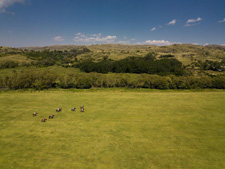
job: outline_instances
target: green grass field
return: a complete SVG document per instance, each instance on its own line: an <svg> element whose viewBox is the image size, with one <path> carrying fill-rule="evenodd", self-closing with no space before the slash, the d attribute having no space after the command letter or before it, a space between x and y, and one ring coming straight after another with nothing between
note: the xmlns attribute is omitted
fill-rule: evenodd
<svg viewBox="0 0 225 169"><path fill-rule="evenodd" d="M0 92L0 169L24 169L28 168L37 169L102 169L170 169L225 169L225 91L201 91L197 92L185 91L159 91L112 89L100 90L59 90L35 92L21 91ZM47 117L51 114L55 114L55 118L51 120L48 119L46 123L41 123L41 118ZM85 105L85 112L79 112L79 105ZM63 107L62 112L54 112L57 107ZM73 107L77 107L76 113L69 110ZM38 112L37 117L32 117L32 112Z"/></svg>
<svg viewBox="0 0 225 169"><path fill-rule="evenodd" d="M53 72L59 75L64 75L68 73L80 72L81 71L77 68L70 67L66 68L59 66L53 65L55 66L41 67L37 67L33 66L27 67L18 67L14 68L0 69L0 76L11 75L16 71L25 71L38 72L36 71L40 72L45 71Z"/></svg>
<svg viewBox="0 0 225 169"><path fill-rule="evenodd" d="M19 54L15 54L13 55L8 55L0 57L0 62L8 61L12 61L20 63L18 64L25 63L29 63L33 61L33 60L30 59L25 56Z"/></svg>

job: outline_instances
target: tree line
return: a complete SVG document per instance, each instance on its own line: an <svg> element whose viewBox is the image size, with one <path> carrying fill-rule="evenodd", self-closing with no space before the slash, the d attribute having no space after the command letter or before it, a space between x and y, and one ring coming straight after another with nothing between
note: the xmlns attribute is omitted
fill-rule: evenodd
<svg viewBox="0 0 225 169"><path fill-rule="evenodd" d="M137 88L160 89L203 89L212 88L221 89L225 89L225 76L210 77L206 76L204 77L182 76L177 76L173 75L165 76L154 75L144 74L137 74L115 73L104 74L98 73L68 73L64 75L53 73L55 72L43 71L39 72L25 71L16 71L10 75L4 75L0 76L0 89L11 89L15 90L20 89L27 89L31 88L39 90L53 88L75 88L79 89L100 88L127 87L125 88Z"/></svg>
<svg viewBox="0 0 225 169"><path fill-rule="evenodd" d="M160 57L163 59L156 60L156 54L154 53L148 53L146 56L142 57L129 57L118 61L114 61L107 59L105 59L99 62L95 62L91 60L87 60L80 63L79 66L80 70L89 73L89 72L106 73L112 72L113 73L132 73L143 74L141 73L151 74L166 75L173 74L179 76L183 75L184 73L184 69L181 62L174 58L168 59L169 58L173 56L169 55L171 56Z"/></svg>

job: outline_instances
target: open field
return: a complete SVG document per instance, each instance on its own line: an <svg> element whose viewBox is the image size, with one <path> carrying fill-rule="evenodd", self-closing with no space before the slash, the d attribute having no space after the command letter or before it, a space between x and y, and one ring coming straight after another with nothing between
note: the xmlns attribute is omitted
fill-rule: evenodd
<svg viewBox="0 0 225 169"><path fill-rule="evenodd" d="M185 91L159 91L143 90L108 89L104 90L64 90L32 92L12 91L0 93L0 169L20 168L23 169L27 168L38 169L55 169L90 168L123 169L128 168L133 169L138 168L165 169L169 168L174 169L220 169L225 168L225 108L224 104L225 98L225 91L201 91L197 92ZM55 114L55 118L51 120L49 118L46 123L41 123L41 118L47 117L51 114ZM85 113L79 111L79 105L85 105ZM54 112L57 107L63 107L63 112ZM36 118L31 116L34 111L39 113ZM71 112L70 109L75 106L77 108L76 112Z"/></svg>

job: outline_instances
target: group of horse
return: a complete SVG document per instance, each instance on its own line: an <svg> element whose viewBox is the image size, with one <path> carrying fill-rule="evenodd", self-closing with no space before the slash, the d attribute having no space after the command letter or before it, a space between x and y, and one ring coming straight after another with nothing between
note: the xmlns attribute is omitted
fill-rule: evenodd
<svg viewBox="0 0 225 169"><path fill-rule="evenodd" d="M80 107L80 112L84 112L84 105L83 105L81 106ZM53 119L55 115L53 114L52 113L49 117L49 119ZM56 112L61 112L62 110L62 108L58 108L57 107ZM41 122L46 122L47 120L48 119L45 118L41 119ZM33 117L37 116L38 113L34 112L33 115ZM75 111L77 109L75 107L71 109L71 111Z"/></svg>

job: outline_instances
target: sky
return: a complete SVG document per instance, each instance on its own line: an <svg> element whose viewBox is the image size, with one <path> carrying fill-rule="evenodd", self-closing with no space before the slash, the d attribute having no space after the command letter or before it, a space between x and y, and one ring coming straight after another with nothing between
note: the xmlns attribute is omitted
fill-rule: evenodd
<svg viewBox="0 0 225 169"><path fill-rule="evenodd" d="M103 44L107 43L122 44L138 44L161 45L170 45L176 43L180 44L185 43L200 45L214 44L225 45L225 0L0 0L0 46L18 47L60 45L66 45Z"/></svg>

